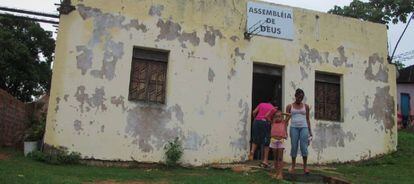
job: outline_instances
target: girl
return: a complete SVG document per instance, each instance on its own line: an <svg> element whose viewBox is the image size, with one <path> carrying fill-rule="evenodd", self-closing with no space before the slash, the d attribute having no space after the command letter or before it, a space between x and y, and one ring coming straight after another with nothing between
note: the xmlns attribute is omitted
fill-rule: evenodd
<svg viewBox="0 0 414 184"><path fill-rule="evenodd" d="M275 163L274 161L274 166L276 171L274 176L273 177L279 180L283 179L283 173L282 175L283 167L283 152L285 147L284 144L285 139L287 139L287 123L286 123L290 116L290 114L284 113L280 111L276 111L276 113L274 114L271 126L271 139L269 147L272 149L274 155ZM283 118L283 115L285 115L285 118Z"/></svg>

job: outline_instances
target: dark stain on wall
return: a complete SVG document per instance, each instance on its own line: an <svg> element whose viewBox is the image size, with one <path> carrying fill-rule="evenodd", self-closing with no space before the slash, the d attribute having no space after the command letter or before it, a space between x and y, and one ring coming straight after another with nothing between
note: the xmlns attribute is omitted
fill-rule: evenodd
<svg viewBox="0 0 414 184"><path fill-rule="evenodd" d="M92 64L93 54L91 49L89 49L85 46L77 46L76 49L78 53L80 53L77 57L76 55L77 64L77 68L82 71L81 72L82 75L85 75L87 71L91 68L92 68Z"/></svg>
<svg viewBox="0 0 414 184"><path fill-rule="evenodd" d="M124 53L124 47L122 42L115 43L114 41L110 40L106 42L104 50L104 56L101 69L99 70L92 70L91 73L92 76L103 79L104 77L109 80L112 80L115 76L115 70L117 62L123 57Z"/></svg>
<svg viewBox="0 0 414 184"><path fill-rule="evenodd" d="M152 16L161 16L162 14L163 9L164 11L164 5L152 5L150 8L149 12L148 14Z"/></svg>
<svg viewBox="0 0 414 184"><path fill-rule="evenodd" d="M115 76L115 70L117 62L123 57L124 51L123 42L117 42L112 40L113 38L109 31L110 29L115 28L129 30L132 28L145 32L148 30L144 24L140 24L138 20L134 19L127 22L125 17L120 15L116 15L108 13L104 13L100 10L96 8L90 8L81 4L76 7L79 13L83 20L93 19L93 31L92 38L89 40L87 45L83 45L77 46L77 51L79 54L77 57L77 66L81 71L83 76L86 74L87 70L91 69L94 55L93 50L98 44L103 43L104 47L102 65L99 70L92 70L90 74L95 77L100 78L105 78L111 81Z"/></svg>
<svg viewBox="0 0 414 184"><path fill-rule="evenodd" d="M56 106L54 110L56 111L54 112L58 112L59 108L59 104L61 99L59 98L61 97L56 97Z"/></svg>
<svg viewBox="0 0 414 184"><path fill-rule="evenodd" d="M234 42L238 42L236 41L240 40L240 38L236 36L231 36L230 39Z"/></svg>
<svg viewBox="0 0 414 184"><path fill-rule="evenodd" d="M106 105L103 103L106 101L104 87L98 88L95 89L95 93L91 94L92 95L85 93L86 88L84 87L86 86L78 86L77 91L74 96L79 103L80 103L79 106L82 114L84 111L85 103L89 106L85 108L88 112L90 109L91 108L96 108L96 113L99 109L102 111L106 111L107 109Z"/></svg>
<svg viewBox="0 0 414 184"><path fill-rule="evenodd" d="M296 85L292 80L290 84L294 92L297 88L297 86Z"/></svg>
<svg viewBox="0 0 414 184"><path fill-rule="evenodd" d="M69 95L67 94L65 94L64 97L65 102L69 101L68 100Z"/></svg>
<svg viewBox="0 0 414 184"><path fill-rule="evenodd" d="M358 112L358 114L362 117L366 119L367 122L370 119L371 115L371 113L369 109L369 98L370 98L369 96L365 96L365 99L363 107L364 110Z"/></svg>
<svg viewBox="0 0 414 184"><path fill-rule="evenodd" d="M215 77L215 75L214 71L210 68L209 67L208 76L208 80L209 82L213 82Z"/></svg>
<svg viewBox="0 0 414 184"><path fill-rule="evenodd" d="M171 121L173 112L179 121L181 121L182 110L180 113L181 108L178 104L173 107L167 108L164 107L138 106L128 111L127 121L127 125L125 128L125 133L129 134L130 136L134 137L134 141L131 143L138 145L140 150L144 152L150 152L154 150L158 150L162 149L167 142L172 140L176 137L182 137L181 128L177 127L172 127L168 125Z"/></svg>
<svg viewBox="0 0 414 184"><path fill-rule="evenodd" d="M122 96L116 97L117 96L112 96L111 99L111 104L114 104L116 107L121 106L124 113L127 109L125 105L124 99L126 99Z"/></svg>
<svg viewBox="0 0 414 184"><path fill-rule="evenodd" d="M90 103L88 102L89 96L89 95L85 93L85 86L78 86L77 91L74 96L79 103L79 107L82 113L84 112L84 104L86 103Z"/></svg>
<svg viewBox="0 0 414 184"><path fill-rule="evenodd" d="M303 64L306 68L310 68L311 64L318 62L320 64L326 63L330 63L329 58L330 53L328 52L323 52L321 55L320 53L317 49L313 48L312 49L307 45L305 44L303 49L300 49L300 53L298 62ZM345 67L352 68L353 64L348 61L348 59L345 54L345 47L341 46L337 48L337 49L339 56L340 57L334 57L332 61L332 63L335 67L339 67L343 66Z"/></svg>
<svg viewBox="0 0 414 184"><path fill-rule="evenodd" d="M106 101L104 87L100 87L102 88L95 88L95 92L91 97L89 100L92 105L92 107L95 107L97 112L99 109L103 111L107 110L107 108L105 104L103 103Z"/></svg>
<svg viewBox="0 0 414 184"><path fill-rule="evenodd" d="M237 73L237 71L232 67L228 76L227 77L230 81Z"/></svg>
<svg viewBox="0 0 414 184"><path fill-rule="evenodd" d="M303 63L307 68L309 68L311 63L316 63L317 61L321 63L322 63L322 58L319 53L319 51L313 48L311 50L307 44L305 44L304 47L304 49L300 49L299 62L299 63Z"/></svg>
<svg viewBox="0 0 414 184"><path fill-rule="evenodd" d="M371 55L368 60L368 66L365 71L365 78L370 81L375 81L388 82L388 69L385 65L384 67L384 58L379 56L376 52L375 54ZM373 66L375 65L378 64L379 66L378 72L375 75L373 72Z"/></svg>
<svg viewBox="0 0 414 184"><path fill-rule="evenodd" d="M343 46L341 46L337 48L338 54L339 52L339 57L334 57L333 61L333 65L336 67L342 66L345 65L345 67L353 67L353 64L349 64L348 62L348 58L345 55L345 50Z"/></svg>
<svg viewBox="0 0 414 184"><path fill-rule="evenodd" d="M177 120L179 120L183 125L184 121L184 112L182 111L181 106L180 106L177 104L173 106L172 105L171 109L174 113L175 111L175 116Z"/></svg>
<svg viewBox="0 0 414 184"><path fill-rule="evenodd" d="M308 78L308 74L302 66L300 66L301 76L301 80L307 79Z"/></svg>
<svg viewBox="0 0 414 184"><path fill-rule="evenodd" d="M245 102L243 104L243 101L241 99L239 102L240 111L239 114L241 118L239 121L238 126L239 127L235 130L237 133L238 131L240 136L235 140L231 141L230 145L234 148L240 150L248 150L249 143L247 138L248 134L247 127L249 123L248 120L249 120L250 110L249 103Z"/></svg>
<svg viewBox="0 0 414 184"><path fill-rule="evenodd" d="M208 43L210 46L214 46L216 41L216 39L217 37L221 39L224 38L223 34L219 31L221 30L215 29L211 26L209 26L205 25L206 32L204 36L204 42Z"/></svg>
<svg viewBox="0 0 414 184"><path fill-rule="evenodd" d="M82 124L82 122L78 120L75 120L73 126L74 126L74 130L78 133L79 136L81 130L82 131L83 131Z"/></svg>
<svg viewBox="0 0 414 184"><path fill-rule="evenodd" d="M211 92L209 92L209 93L206 97L205 101L205 105L208 105L209 103L209 97Z"/></svg>
<svg viewBox="0 0 414 184"><path fill-rule="evenodd" d="M355 140L356 135L349 131L345 132L342 128L340 124L316 124L316 126L314 129L314 140L311 145L313 149L317 152L317 159L318 161L322 159L321 154L323 153L324 149L331 147L345 147L345 141L351 142Z"/></svg>
<svg viewBox="0 0 414 184"><path fill-rule="evenodd" d="M367 121L371 118L375 119L375 123L380 125L384 127L385 128L385 132L388 133L388 130L391 134L394 133L390 130L394 127L396 123L394 119L395 115L395 109L394 105L395 105L394 99L390 94L390 88L391 87L387 86L382 88L380 87L376 87L376 92L373 103L372 102L372 107L368 107L369 105L368 96L366 96L365 100L364 109L358 113L360 116L366 118Z"/></svg>
<svg viewBox="0 0 414 184"><path fill-rule="evenodd" d="M245 58L245 53L240 52L240 50L237 46L237 48L235 48L234 52L236 57L239 57L244 60Z"/></svg>
<svg viewBox="0 0 414 184"><path fill-rule="evenodd" d="M165 21L165 22L161 19L159 19L156 25L160 28L160 33L158 36L156 41L163 40L171 41L174 40L178 39L178 40L182 45L183 48L186 48L185 42L189 42L190 43L194 46L198 46L200 42L200 39L195 31L191 33L183 32L181 26L177 23L175 23L170 20Z"/></svg>
<svg viewBox="0 0 414 184"><path fill-rule="evenodd" d="M190 150L197 151L199 148L204 146L208 144L209 143L206 135L202 136L201 136L195 132L191 131L184 139L185 139L183 148L186 150Z"/></svg>

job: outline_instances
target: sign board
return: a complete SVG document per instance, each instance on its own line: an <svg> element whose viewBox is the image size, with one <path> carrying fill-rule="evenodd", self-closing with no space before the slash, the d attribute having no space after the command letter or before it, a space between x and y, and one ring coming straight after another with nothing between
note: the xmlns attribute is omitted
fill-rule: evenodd
<svg viewBox="0 0 414 184"><path fill-rule="evenodd" d="M293 10L290 8L281 7L279 6L266 4L262 3L248 2L247 7L247 23L246 32L251 34L278 38L290 40L294 40Z"/></svg>

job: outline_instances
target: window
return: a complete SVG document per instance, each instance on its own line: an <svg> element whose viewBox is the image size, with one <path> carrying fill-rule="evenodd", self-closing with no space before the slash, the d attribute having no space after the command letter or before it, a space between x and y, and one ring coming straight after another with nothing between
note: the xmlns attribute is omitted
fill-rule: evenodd
<svg viewBox="0 0 414 184"><path fill-rule="evenodd" d="M129 90L129 95L128 99L134 101L142 101L148 103L150 102L163 104L165 103L166 85L166 79L168 56L169 52L163 51L154 50L139 48L134 48L131 69L131 76Z"/></svg>
<svg viewBox="0 0 414 184"><path fill-rule="evenodd" d="M341 89L340 84L340 76L322 73L316 73L315 80L315 118L318 119L325 120L340 121L341 117L340 93Z"/></svg>

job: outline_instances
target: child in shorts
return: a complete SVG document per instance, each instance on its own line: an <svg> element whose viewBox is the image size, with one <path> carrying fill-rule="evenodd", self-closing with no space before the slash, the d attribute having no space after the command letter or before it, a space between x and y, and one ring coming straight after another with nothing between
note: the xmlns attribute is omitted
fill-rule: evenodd
<svg viewBox="0 0 414 184"><path fill-rule="evenodd" d="M279 179L277 180L283 179L283 173L282 175L283 167L283 154L285 146L284 143L287 138L287 121L290 116L291 115L287 113L283 113L282 111L276 111L273 117L273 118L271 126L271 139L269 147L272 149L274 155L275 163L274 161L274 166L276 171L274 176L272 177L277 179Z"/></svg>

